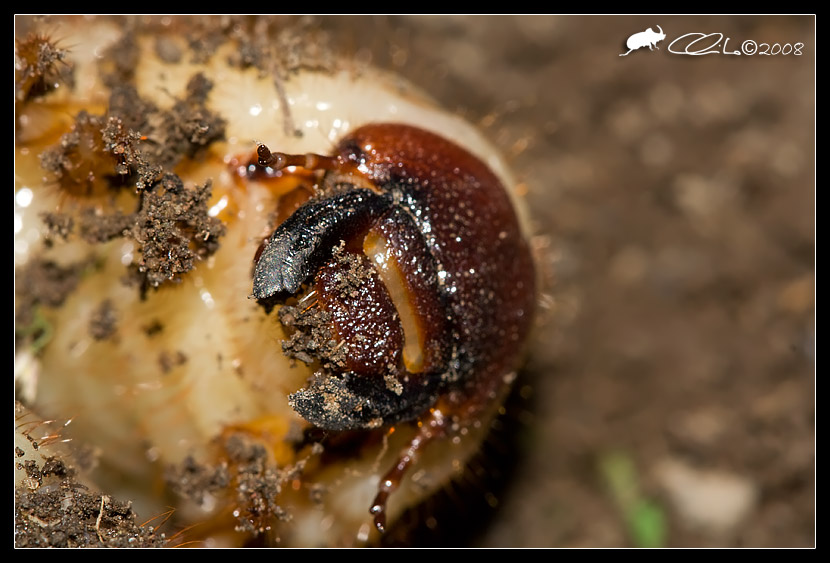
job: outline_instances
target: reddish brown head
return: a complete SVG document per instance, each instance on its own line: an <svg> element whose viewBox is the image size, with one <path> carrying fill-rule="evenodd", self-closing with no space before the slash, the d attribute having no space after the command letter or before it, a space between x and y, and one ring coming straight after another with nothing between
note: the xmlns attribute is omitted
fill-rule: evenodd
<svg viewBox="0 0 830 563"><path fill-rule="evenodd" d="M494 396L516 364L532 320L535 301L535 276L532 258L511 201L498 177L479 159L451 141L416 127L399 124L373 124L358 128L340 141L333 156L275 154L262 145L258 150L261 165L302 166L325 170L319 195L309 200L284 222L266 242L255 267L253 296L263 302L284 301L306 289L301 305L283 311L282 322L298 329L285 347L290 354L321 366L307 387L290 396L292 407L313 424L331 430L372 428L416 418L442 399L461 415L476 412Z"/></svg>

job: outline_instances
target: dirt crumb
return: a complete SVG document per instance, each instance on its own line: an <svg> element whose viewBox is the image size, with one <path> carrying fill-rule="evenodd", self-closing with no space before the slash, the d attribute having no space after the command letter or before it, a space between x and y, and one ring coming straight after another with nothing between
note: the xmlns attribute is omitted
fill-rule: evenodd
<svg viewBox="0 0 830 563"><path fill-rule="evenodd" d="M287 357L311 364L319 359L324 361L327 365L345 365L345 359L338 348L331 329L331 314L316 307L306 308L291 306L284 306L279 310L278 315L282 324L286 327L296 329L287 340L282 341L283 352Z"/></svg>
<svg viewBox="0 0 830 563"><path fill-rule="evenodd" d="M122 84L113 88L109 100L108 115L119 118L123 123L124 127L134 130L139 133L147 131L150 126L150 118L159 111L154 104L141 98L133 84Z"/></svg>
<svg viewBox="0 0 830 563"><path fill-rule="evenodd" d="M116 334L117 326L117 318L114 307L111 300L104 300L93 312L89 325L89 333L94 339L99 341L110 339Z"/></svg>
<svg viewBox="0 0 830 563"><path fill-rule="evenodd" d="M207 495L217 494L229 487L230 479L230 473L226 463L213 466L197 462L192 456L188 456L180 465L168 468L165 476L173 491L180 496L194 501L200 505L204 505Z"/></svg>
<svg viewBox="0 0 830 563"><path fill-rule="evenodd" d="M227 442L226 451L236 466L238 474L237 499L243 510L238 519L237 529L242 531L262 533L269 529L272 519L288 520L290 515L276 502L286 477L274 464L269 462L264 447L235 434Z"/></svg>
<svg viewBox="0 0 830 563"><path fill-rule="evenodd" d="M305 17L294 20L287 26L288 20L285 16L275 18L257 18L253 20L243 20L235 22L233 36L239 43L239 48L229 59L229 63L243 68L254 67L264 72L283 76L290 72L295 72L302 68L330 71L336 67L329 33L319 27L313 17Z"/></svg>
<svg viewBox="0 0 830 563"><path fill-rule="evenodd" d="M221 116L207 109L205 103L213 85L202 73L195 73L186 86L186 98L177 101L166 116L164 128L160 132L164 138L163 149L158 155L158 159L164 167L169 169L184 157L199 158L205 148L215 141L224 139L226 122Z"/></svg>
<svg viewBox="0 0 830 563"><path fill-rule="evenodd" d="M126 215L117 210L108 214L100 213L99 209L85 208L78 216L78 233L81 238L90 244L105 243L116 238L128 235L135 220L132 214Z"/></svg>
<svg viewBox="0 0 830 563"><path fill-rule="evenodd" d="M333 250L333 259L343 268L332 287L332 290L340 295L343 300L347 297L355 298L359 296L364 285L368 279L372 277L373 270L368 266L361 256L348 252L344 251L345 244L341 240L341 244Z"/></svg>
<svg viewBox="0 0 830 563"><path fill-rule="evenodd" d="M323 368L341 370L346 367L348 359L348 348L336 338L332 330L333 317L331 313L317 306L310 294L295 306L283 306L278 313L280 321L285 327L295 330L288 339L282 342L283 351L286 356L310 364L319 359ZM335 293L343 300L358 297L367 279L372 276L372 272L360 257L344 250L343 242L333 250L332 259L340 266L335 280L328 291Z"/></svg>
<svg viewBox="0 0 830 563"><path fill-rule="evenodd" d="M187 362L187 356L181 351L170 352L165 350L160 353L159 356L158 361L163 373L166 374L176 367L180 366Z"/></svg>
<svg viewBox="0 0 830 563"><path fill-rule="evenodd" d="M106 51L99 61L99 72L105 84L113 89L121 84L132 82L140 51L133 31L128 29L119 40L114 42Z"/></svg>
<svg viewBox="0 0 830 563"><path fill-rule="evenodd" d="M29 261L22 269L17 271L16 288L17 286L16 321L18 344L22 343L20 338L26 336L33 339L37 339L37 334L32 334L32 330L36 330L33 326L37 319L37 310L39 306L58 307L75 288L79 282L83 271L89 265L85 262L66 266L62 266L50 260L42 259Z"/></svg>
<svg viewBox="0 0 830 563"><path fill-rule="evenodd" d="M151 322L144 326L142 328L145 334L149 338L159 335L163 331L164 327L162 323L157 319L153 319Z"/></svg>
<svg viewBox="0 0 830 563"><path fill-rule="evenodd" d="M141 99L136 99L130 107L131 113L123 113L124 117L113 115L115 108L111 106L106 125L101 131L102 141L106 152L113 155L117 161L115 182L111 187L115 189L131 186L139 193L153 184L162 172L164 163L158 162L152 150L153 145L146 136L140 132L129 127L130 122L139 127L143 124L142 116L153 107L149 105L145 106Z"/></svg>
<svg viewBox="0 0 830 563"><path fill-rule="evenodd" d="M211 191L211 181L187 190L176 175L166 174L157 188L144 194L141 207L135 219L130 235L141 247L141 259L134 266L144 286L157 287L166 281L178 281L182 275L193 269L195 262L206 258L218 249L218 240L225 232L225 228L219 220L208 215L208 207Z"/></svg>
<svg viewBox="0 0 830 563"><path fill-rule="evenodd" d="M86 487L75 480L73 471L56 458L47 458L43 466L39 467L36 462L28 460L23 467L30 482L37 482L37 487L16 487L15 492L15 547L163 547L167 542L164 534L157 533L152 526L141 526L136 523L136 517L129 502L121 502L108 496L88 491Z"/></svg>
<svg viewBox="0 0 830 563"><path fill-rule="evenodd" d="M44 238L47 244L50 245L59 240L66 241L69 236L72 232L74 227L74 220L72 216L66 213L50 212L46 212L41 215L45 228Z"/></svg>
<svg viewBox="0 0 830 563"><path fill-rule="evenodd" d="M278 502L282 486L289 478L296 478L302 470L301 464L280 468L269 458L265 448L255 440L243 434L232 434L221 441L220 447L224 460L216 464L200 463L190 456L179 466L169 467L166 473L166 480L177 494L201 504L212 496L224 496L236 506L233 511L237 518L237 531L247 532L257 535L270 531L275 520L289 520L290 516Z"/></svg>

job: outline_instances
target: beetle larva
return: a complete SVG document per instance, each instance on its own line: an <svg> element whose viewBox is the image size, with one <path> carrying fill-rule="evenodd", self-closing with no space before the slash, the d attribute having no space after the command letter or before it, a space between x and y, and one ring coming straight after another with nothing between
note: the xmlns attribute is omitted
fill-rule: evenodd
<svg viewBox="0 0 830 563"><path fill-rule="evenodd" d="M377 539L369 507L380 506L388 524L453 478L481 443L513 372L532 311L535 287L522 216L513 215L512 178L496 151L467 123L433 105L418 91L392 76L339 61L285 71L281 52L256 38L244 43L223 24L195 26L181 19L153 21L126 31L118 20L71 18L52 23L66 48L59 63L72 75L53 90L21 95L17 107L15 257L17 270L18 356L19 373L18 394L42 417L73 420L62 432L75 443L93 446L99 455L90 479L110 496L132 500L135 511L149 519L175 505L174 523L191 527L181 538L209 545L364 545ZM385 325L374 334L399 334L403 349L393 353L397 367L379 376L391 395L411 391L407 374L428 373L442 380L408 407L405 401L350 425L333 428L298 405L315 398L320 357L285 356L279 343L296 333L283 327L270 296L312 286L340 311L383 302ZM426 228L404 179L390 173L392 191L367 185L382 166L367 156L368 173L359 180L360 155L368 142L404 150L405 130L458 153L466 162L440 164L443 175L458 176L457 185L497 184L500 202L452 199L458 217L486 217L489 225L458 233L451 253L434 253L452 223L431 218L434 233L421 239L419 255L431 264L419 273L399 260L403 295L412 296L410 321L399 321L401 297L388 295L389 277L353 251L360 246L377 260L411 244L410 235ZM339 227L325 232L326 251L312 254L294 282L250 300L256 251L286 217L312 217L320 197L339 198L340 209L358 207L354 187L382 197L378 211L332 219L330 206L316 209ZM322 176L311 166L257 171L256 141L284 154L326 154L337 144L339 157L356 162L354 177L343 168ZM344 267L377 272L371 294L346 299L339 283ZM390 472L432 424L434 434L410 464L418 471ZM348 367L378 374L391 361L388 355L357 357ZM436 180L424 166L433 156L418 154L404 168L424 185ZM199 50L184 41L183 30L202 33ZM290 204L294 194L327 189L304 203ZM370 333L357 331L346 345L353 353ZM421 203L422 217L444 204L437 199ZM344 227L357 216L376 218L363 226ZM394 494L378 489L381 479L396 481ZM502 277L496 285L481 284L482 276ZM487 313L467 320L464 307ZM484 329L486 344L468 345ZM512 260L482 255L496 249ZM402 219L410 224L401 232L391 229ZM301 313L313 297L302 304L290 302ZM272 260L267 244L259 258ZM439 289L433 298L419 288Z"/></svg>

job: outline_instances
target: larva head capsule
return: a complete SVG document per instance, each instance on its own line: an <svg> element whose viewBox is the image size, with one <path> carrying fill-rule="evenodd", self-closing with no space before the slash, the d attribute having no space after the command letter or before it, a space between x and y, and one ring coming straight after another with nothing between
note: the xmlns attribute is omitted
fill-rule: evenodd
<svg viewBox="0 0 830 563"><path fill-rule="evenodd" d="M306 387L291 395L290 404L304 419L321 428L334 431L378 428L422 417L433 419L438 411L442 421L433 434L444 433L445 419L466 425L493 400L515 366L532 320L535 300L535 275L531 254L504 186L485 164L462 148L436 134L408 125L386 123L363 126L342 138L333 157L283 155L259 146L261 164L286 166L291 163L327 169L317 194L285 220L265 243L254 270L253 296L261 301L284 300L308 287L298 306L281 315L283 324L299 330L283 347L288 353L320 364ZM373 506L373 513L382 513L385 497Z"/></svg>
<svg viewBox="0 0 830 563"><path fill-rule="evenodd" d="M281 318L304 334L305 352L323 363L306 388L291 396L292 406L313 425L330 430L373 428L416 418L436 403L439 396L451 391L470 402L494 375L490 363L511 364L532 320L535 276L531 256L503 186L485 164L454 144L426 130L399 124L375 124L358 129L341 140L334 157L273 155L263 144L258 148L261 164L282 167L290 164L328 169L318 195L304 204L279 226L265 244L254 271L253 296L260 300L297 294L304 283L311 289L304 301L313 300L306 308Z"/></svg>

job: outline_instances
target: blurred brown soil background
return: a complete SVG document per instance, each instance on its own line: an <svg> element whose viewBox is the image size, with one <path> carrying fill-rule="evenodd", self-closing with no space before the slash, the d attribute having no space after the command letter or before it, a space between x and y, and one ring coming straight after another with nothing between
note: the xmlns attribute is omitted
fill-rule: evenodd
<svg viewBox="0 0 830 563"><path fill-rule="evenodd" d="M476 546L813 546L815 538L814 338L815 334L815 21L813 17L728 17L413 16L325 18L320 22L342 49L406 75L447 106L483 124L490 137L507 151L527 192L537 232L547 238L551 307L531 351L529 365L523 377L516 452L508 486L492 499L493 519L472 541ZM690 32L723 34L729 50L740 49L743 41L804 44L801 56L676 55L667 50L671 40ZM628 35L659 25L668 37L653 51L643 48L621 58Z"/></svg>

